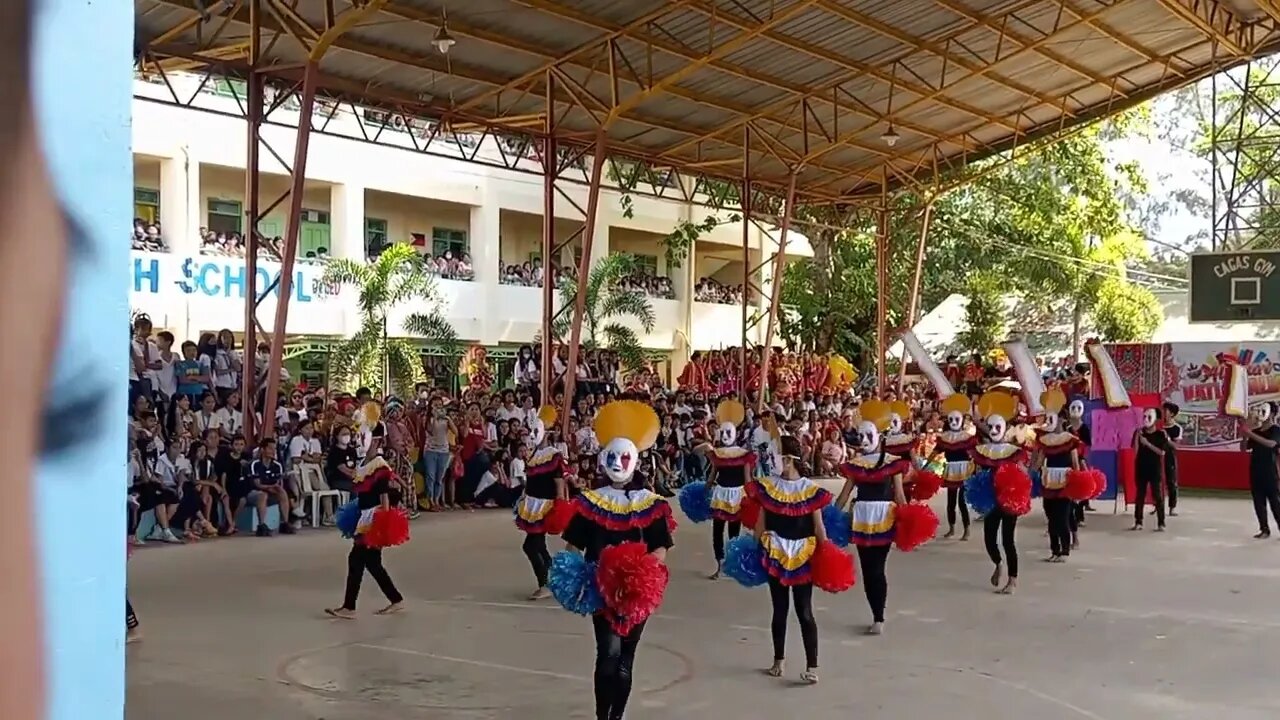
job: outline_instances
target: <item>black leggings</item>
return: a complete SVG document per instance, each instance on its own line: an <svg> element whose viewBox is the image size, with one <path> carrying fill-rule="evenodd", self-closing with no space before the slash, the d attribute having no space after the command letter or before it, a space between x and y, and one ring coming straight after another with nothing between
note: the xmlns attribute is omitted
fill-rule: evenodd
<svg viewBox="0 0 1280 720"><path fill-rule="evenodd" d="M1163 478L1158 472L1153 476L1138 472L1136 481L1135 525L1143 525L1146 495L1149 487L1153 500L1159 528L1165 526L1165 508L1162 495Z"/></svg>
<svg viewBox="0 0 1280 720"><path fill-rule="evenodd" d="M801 628L801 632L806 658L807 669L818 668L818 629L812 606L813 584L794 585L789 588L775 578L769 577L769 584L772 608L771 630L775 661L785 660L786 631L790 597L794 595L796 616Z"/></svg>
<svg viewBox="0 0 1280 720"><path fill-rule="evenodd" d="M365 570L372 576L389 602L394 603L402 602L403 598L392 581L382 562L382 549L372 548L357 542L352 545L348 558L348 569L343 608L354 612Z"/></svg>
<svg viewBox="0 0 1280 720"><path fill-rule="evenodd" d="M136 629L139 625L139 621L130 602L126 596L126 627L130 630Z"/></svg>
<svg viewBox="0 0 1280 720"><path fill-rule="evenodd" d="M969 510L965 500L965 494L963 485L952 487L947 487L947 520L950 529L954 529L956 523L957 505L963 525L966 530L970 525L970 519Z"/></svg>
<svg viewBox="0 0 1280 720"><path fill-rule="evenodd" d="M873 622L880 623L884 622L884 613L887 602L888 583L886 573L887 559L892 546L888 544L872 546L856 546L860 562L865 594L873 615Z"/></svg>
<svg viewBox="0 0 1280 720"><path fill-rule="evenodd" d="M1086 505L1087 507L1089 501L1081 501L1077 502L1073 502L1070 517L1070 529L1074 534L1084 522Z"/></svg>
<svg viewBox="0 0 1280 720"><path fill-rule="evenodd" d="M606 619L597 613L592 619L596 644L596 657L594 673L594 688L597 720L621 720L632 688L632 675L636 652L645 624L640 622L626 637L618 635Z"/></svg>
<svg viewBox="0 0 1280 720"><path fill-rule="evenodd" d="M983 518L985 545L990 558L994 564L1000 565L1002 561L999 545L1003 545L1004 552L1008 567L1008 577L1015 580L1018 576L1018 558L1015 541L1015 534L1018 517L998 508L994 508Z"/></svg>
<svg viewBox="0 0 1280 720"><path fill-rule="evenodd" d="M726 523L728 527L728 537L731 539L739 536L741 529L741 523L737 521L727 521L720 519L713 519L713 547L715 559L718 563L723 560L724 556L725 538Z"/></svg>
<svg viewBox="0 0 1280 720"><path fill-rule="evenodd" d="M1051 551L1054 556L1066 556L1070 555L1071 539L1071 520L1074 510L1074 504L1070 499L1062 497L1044 499L1043 503L1048 522Z"/></svg>
<svg viewBox="0 0 1280 720"><path fill-rule="evenodd" d="M547 547L545 534L539 533L527 533L522 548L532 567L539 589L547 585L550 565L552 560Z"/></svg>
<svg viewBox="0 0 1280 720"><path fill-rule="evenodd" d="M1269 534L1270 530L1267 515L1268 505L1279 526L1280 524L1280 485L1273 477L1251 477L1250 484L1251 493L1255 511L1261 532Z"/></svg>

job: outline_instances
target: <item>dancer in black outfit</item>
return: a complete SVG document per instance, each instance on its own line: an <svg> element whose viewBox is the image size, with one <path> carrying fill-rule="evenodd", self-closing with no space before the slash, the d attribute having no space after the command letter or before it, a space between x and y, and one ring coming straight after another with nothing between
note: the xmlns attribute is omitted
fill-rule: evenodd
<svg viewBox="0 0 1280 720"><path fill-rule="evenodd" d="M1241 423L1241 449L1250 452L1250 488L1255 511L1260 528L1254 539L1267 539L1271 534L1267 516L1268 505L1278 525L1280 525L1280 457L1280 427L1275 424L1274 409L1270 403L1262 403L1253 407L1251 423Z"/></svg>
<svg viewBox="0 0 1280 720"><path fill-rule="evenodd" d="M954 536L958 509L963 528L961 541L968 541L970 534L970 516L964 493L964 482L975 472L970 453L978 441L972 429L966 427L966 420L971 410L971 403L964 394L954 393L942 401L941 409L945 416L945 428L938 436L931 462L942 452L945 463L943 478L947 493L947 514L948 530L943 537L950 538Z"/></svg>
<svg viewBox="0 0 1280 720"><path fill-rule="evenodd" d="M771 632L774 654L773 663L767 672L771 677L781 677L784 671L786 636L791 599L794 598L796 618L800 625L806 660L806 669L800 679L810 684L818 683L818 629L812 606L813 584L810 562L818 543L827 540L821 510L832 501L830 493L801 474L802 446L793 435L780 438L781 477L764 477L749 486L748 492L762 508L754 532L764 550L772 608Z"/></svg>
<svg viewBox="0 0 1280 720"><path fill-rule="evenodd" d="M1016 415L1017 403L1015 397L997 391L984 394L978 401L978 413L983 422L984 441L973 447L971 457L976 465L995 474L1004 464L1024 464L1027 458L1024 450L1016 444L1007 441L1008 421ZM1019 568L1015 538L1018 516L998 504L983 517L985 547L995 568L991 577L991 584L1001 594L1012 594L1016 591ZM1007 582L1000 588L1000 579L1007 564ZM1000 556L1002 547L1005 557Z"/></svg>
<svg viewBox="0 0 1280 720"><path fill-rule="evenodd" d="M1071 401L1068 406L1068 418L1064 428L1077 438L1077 457L1080 468L1088 468L1087 460L1089 449L1092 443L1090 427L1084 423L1085 404L1082 400L1077 399ZM1071 520L1072 546L1078 546L1078 528L1085 525L1085 516L1086 510L1091 510L1090 504L1087 500L1074 503Z"/></svg>
<svg viewBox="0 0 1280 720"><path fill-rule="evenodd" d="M583 492L574 499L576 514L562 535L570 549L582 552L588 562L596 562L605 548L627 542L644 542L652 555L665 562L667 550L673 546L669 505L658 494L634 484L633 477L640 451L651 446L658 433L659 421L652 408L634 401L617 401L603 406L595 419L595 429L603 447L600 453L602 468L609 482L608 486ZM619 634L607 612L596 612L592 618L596 650L594 674L594 690L597 720L622 720L633 684L633 668L637 650L647 619L641 621L624 634Z"/></svg>
<svg viewBox="0 0 1280 720"><path fill-rule="evenodd" d="M1071 520L1076 505L1064 494L1070 471L1080 469L1077 447L1078 441L1075 435L1061 428L1060 412L1065 404L1065 397L1060 390L1054 389L1042 393L1041 402L1045 412L1043 427L1037 438L1035 454L1031 467L1041 471L1043 505L1048 521L1051 550L1051 556L1046 560L1057 563L1065 562L1075 541Z"/></svg>
<svg viewBox="0 0 1280 720"><path fill-rule="evenodd" d="M1170 442L1165 455L1165 479L1168 504L1168 516L1175 518L1178 514L1176 510L1178 500L1177 465L1178 445L1182 437L1182 427L1175 422L1180 409L1178 405L1167 401L1162 407L1163 415L1162 419L1165 432Z"/></svg>
<svg viewBox="0 0 1280 720"><path fill-rule="evenodd" d="M535 602L551 596L546 586L552 558L546 546L547 522L556 501L568 501L568 491L564 476L567 468L566 460L555 445L545 444L547 435L543 416L554 420L545 406L539 418L534 420L531 435L536 449L526 464L526 480L523 494L515 505L515 525L526 534L522 547L534 573L537 586L528 599Z"/></svg>
<svg viewBox="0 0 1280 720"><path fill-rule="evenodd" d="M746 492L746 485L752 478L757 456L750 450L737 445L737 428L745 420L745 407L735 400L723 400L717 406L716 417L719 424L715 447L707 454L712 466L707 483L713 521L712 526L713 551L717 568L708 578L715 580L721 576L721 564L723 560L726 529L729 539L737 538L741 529L741 505Z"/></svg>
<svg viewBox="0 0 1280 720"><path fill-rule="evenodd" d="M1157 520L1156 532L1163 532L1166 526L1163 492L1165 465L1165 458L1170 449L1170 442L1164 431L1158 427L1159 410L1152 408L1146 408L1143 414L1143 427L1134 433L1133 447L1136 451L1135 474L1136 487L1135 510L1135 522L1131 530L1139 530L1143 528L1146 495L1149 488L1153 498Z"/></svg>

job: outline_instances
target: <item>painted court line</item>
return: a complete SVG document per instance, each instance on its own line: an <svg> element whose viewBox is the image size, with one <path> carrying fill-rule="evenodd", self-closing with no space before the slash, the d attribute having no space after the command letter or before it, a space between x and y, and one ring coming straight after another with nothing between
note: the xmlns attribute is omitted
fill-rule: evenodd
<svg viewBox="0 0 1280 720"><path fill-rule="evenodd" d="M588 679L580 676L477 660L461 658L397 647L357 643L350 646L387 652L421 657L459 664L490 669L585 683Z"/></svg>

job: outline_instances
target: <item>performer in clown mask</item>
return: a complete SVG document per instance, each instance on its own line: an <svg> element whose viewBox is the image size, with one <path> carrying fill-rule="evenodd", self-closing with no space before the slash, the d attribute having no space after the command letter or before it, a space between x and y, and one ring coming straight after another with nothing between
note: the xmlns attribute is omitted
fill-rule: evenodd
<svg viewBox="0 0 1280 720"><path fill-rule="evenodd" d="M1075 436L1077 443L1076 451L1081 467L1087 467L1087 457L1091 443L1091 432L1089 426L1084 423L1085 405L1081 399L1074 399L1068 404L1067 413L1067 420L1063 428ZM1085 512L1092 509L1088 501L1074 503L1072 517L1072 532L1076 533L1079 527L1085 525Z"/></svg>
<svg viewBox="0 0 1280 720"><path fill-rule="evenodd" d="M1135 523L1131 530L1139 530L1143 529L1146 498L1148 489L1150 489L1154 504L1157 518L1157 532L1164 532L1166 523L1163 491L1166 454L1171 451L1171 444L1165 432L1159 427L1160 411L1156 408L1146 408L1143 412L1143 426L1134 434L1133 447L1136 452L1135 473L1136 489L1135 512Z"/></svg>
<svg viewBox="0 0 1280 720"><path fill-rule="evenodd" d="M934 459L938 453L942 453L945 464L943 478L947 493L947 519L949 528L944 537L949 538L954 537L957 512L957 508L964 528L960 540L967 541L970 535L970 514L965 499L964 483L973 473L975 466L969 454L978 442L972 428L968 427L966 421L971 412L971 403L964 394L956 393L947 397L941 404L941 410L945 417L943 431L939 434L935 444Z"/></svg>
<svg viewBox="0 0 1280 720"><path fill-rule="evenodd" d="M1066 399L1060 390L1054 389L1042 394L1040 401L1045 413L1041 431L1036 440L1035 457L1030 466L1041 471L1043 507L1048 520L1051 551L1050 562L1065 562L1072 548L1078 544L1076 533L1071 526L1071 516L1074 511L1073 502L1065 495L1069 471L1081 469L1077 448L1078 440L1072 433L1063 428L1060 414Z"/></svg>
<svg viewBox="0 0 1280 720"><path fill-rule="evenodd" d="M741 507L745 492L745 484L752 477L756 460L755 454L747 449L736 445L738 428L745 418L745 407L736 400L726 399L719 404L716 411L718 426L714 447L709 455L712 468L708 480L708 484L712 517L713 551L717 567L709 577L714 580L720 577L724 554L725 532L727 528L729 538L737 537L741 530Z"/></svg>
<svg viewBox="0 0 1280 720"><path fill-rule="evenodd" d="M889 427L891 411L889 404L873 398L861 404L859 421L854 431L846 435L846 443L851 445L851 458L838 468L846 481L836 501L836 507L845 508L856 486L857 494L852 509L852 541L857 547L865 593L872 613L872 622L867 634L880 635L883 631L888 588L886 572L887 557L894 541L895 505L907 503L902 481L910 469L910 461L888 454L883 448L881 432Z"/></svg>
<svg viewBox="0 0 1280 720"><path fill-rule="evenodd" d="M534 446L533 453L526 462L524 492L515 507L515 525L526 534L522 547L534 573L537 587L528 599L534 601L551 597L546 587L551 559L546 543L546 535L559 533L564 527L555 528L552 516L557 502L568 503L568 493L565 478L567 463L558 446L547 442L546 425L553 425L556 419L555 409L545 405L531 423L530 439Z"/></svg>
<svg viewBox="0 0 1280 720"><path fill-rule="evenodd" d="M600 464L609 483L606 487L584 491L574 500L575 514L562 535L570 549L583 553L588 563L598 563L605 548L631 542L643 542L650 555L665 563L667 551L673 546L670 506L661 497L632 481L641 452L651 447L658 437L660 422L652 408L640 402L625 400L608 403L600 410L593 424L602 447ZM647 618L621 618L609 609L609 598L606 590L605 608L592 615L596 649L594 688L597 720L622 720L631 691L634 661Z"/></svg>
<svg viewBox="0 0 1280 720"><path fill-rule="evenodd" d="M1277 456L1280 452L1280 426L1276 426L1273 404L1264 402L1253 406L1250 419L1240 423L1241 449L1250 452L1250 487L1254 506L1260 529L1254 537L1259 540L1269 538L1271 534L1267 516L1268 505L1278 525L1280 525L1280 472L1277 468Z"/></svg>
<svg viewBox="0 0 1280 720"><path fill-rule="evenodd" d="M971 457L976 466L995 475L1005 465L1023 466L1026 461L1026 452L1008 439L1009 423L1017 414L1017 400L1013 396L997 391L985 393L977 402L977 412L985 428L985 440L972 448ZM1016 542L1016 526L1018 518L1025 510L1000 503L998 492L996 504L983 516L985 548L995 567L990 583L1002 594L1013 594L1016 589L1019 569ZM1028 476L1025 491L1026 503L1029 510L1030 481ZM1007 562L1007 581L1001 588L999 583L1006 571Z"/></svg>
<svg viewBox="0 0 1280 720"><path fill-rule="evenodd" d="M907 460L912 466L916 467L915 451L917 446L917 436L911 431L912 415L911 410L905 402L898 400L889 403L890 410L889 425L883 436L883 444L885 452L896 457ZM904 478L906 495L910 498L912 479L912 473L908 473Z"/></svg>

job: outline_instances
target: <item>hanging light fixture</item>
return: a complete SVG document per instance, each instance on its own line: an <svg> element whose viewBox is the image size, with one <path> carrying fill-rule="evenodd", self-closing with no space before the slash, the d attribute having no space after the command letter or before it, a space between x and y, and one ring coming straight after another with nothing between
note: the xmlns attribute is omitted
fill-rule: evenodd
<svg viewBox="0 0 1280 720"><path fill-rule="evenodd" d="M433 36L432 44L440 54L448 54L450 50L456 43L456 41L449 32L446 20L442 23Z"/></svg>
<svg viewBox="0 0 1280 720"><path fill-rule="evenodd" d="M896 131L893 124L890 123L885 132L880 135L880 139L889 147L891 148L895 147L901 136Z"/></svg>

